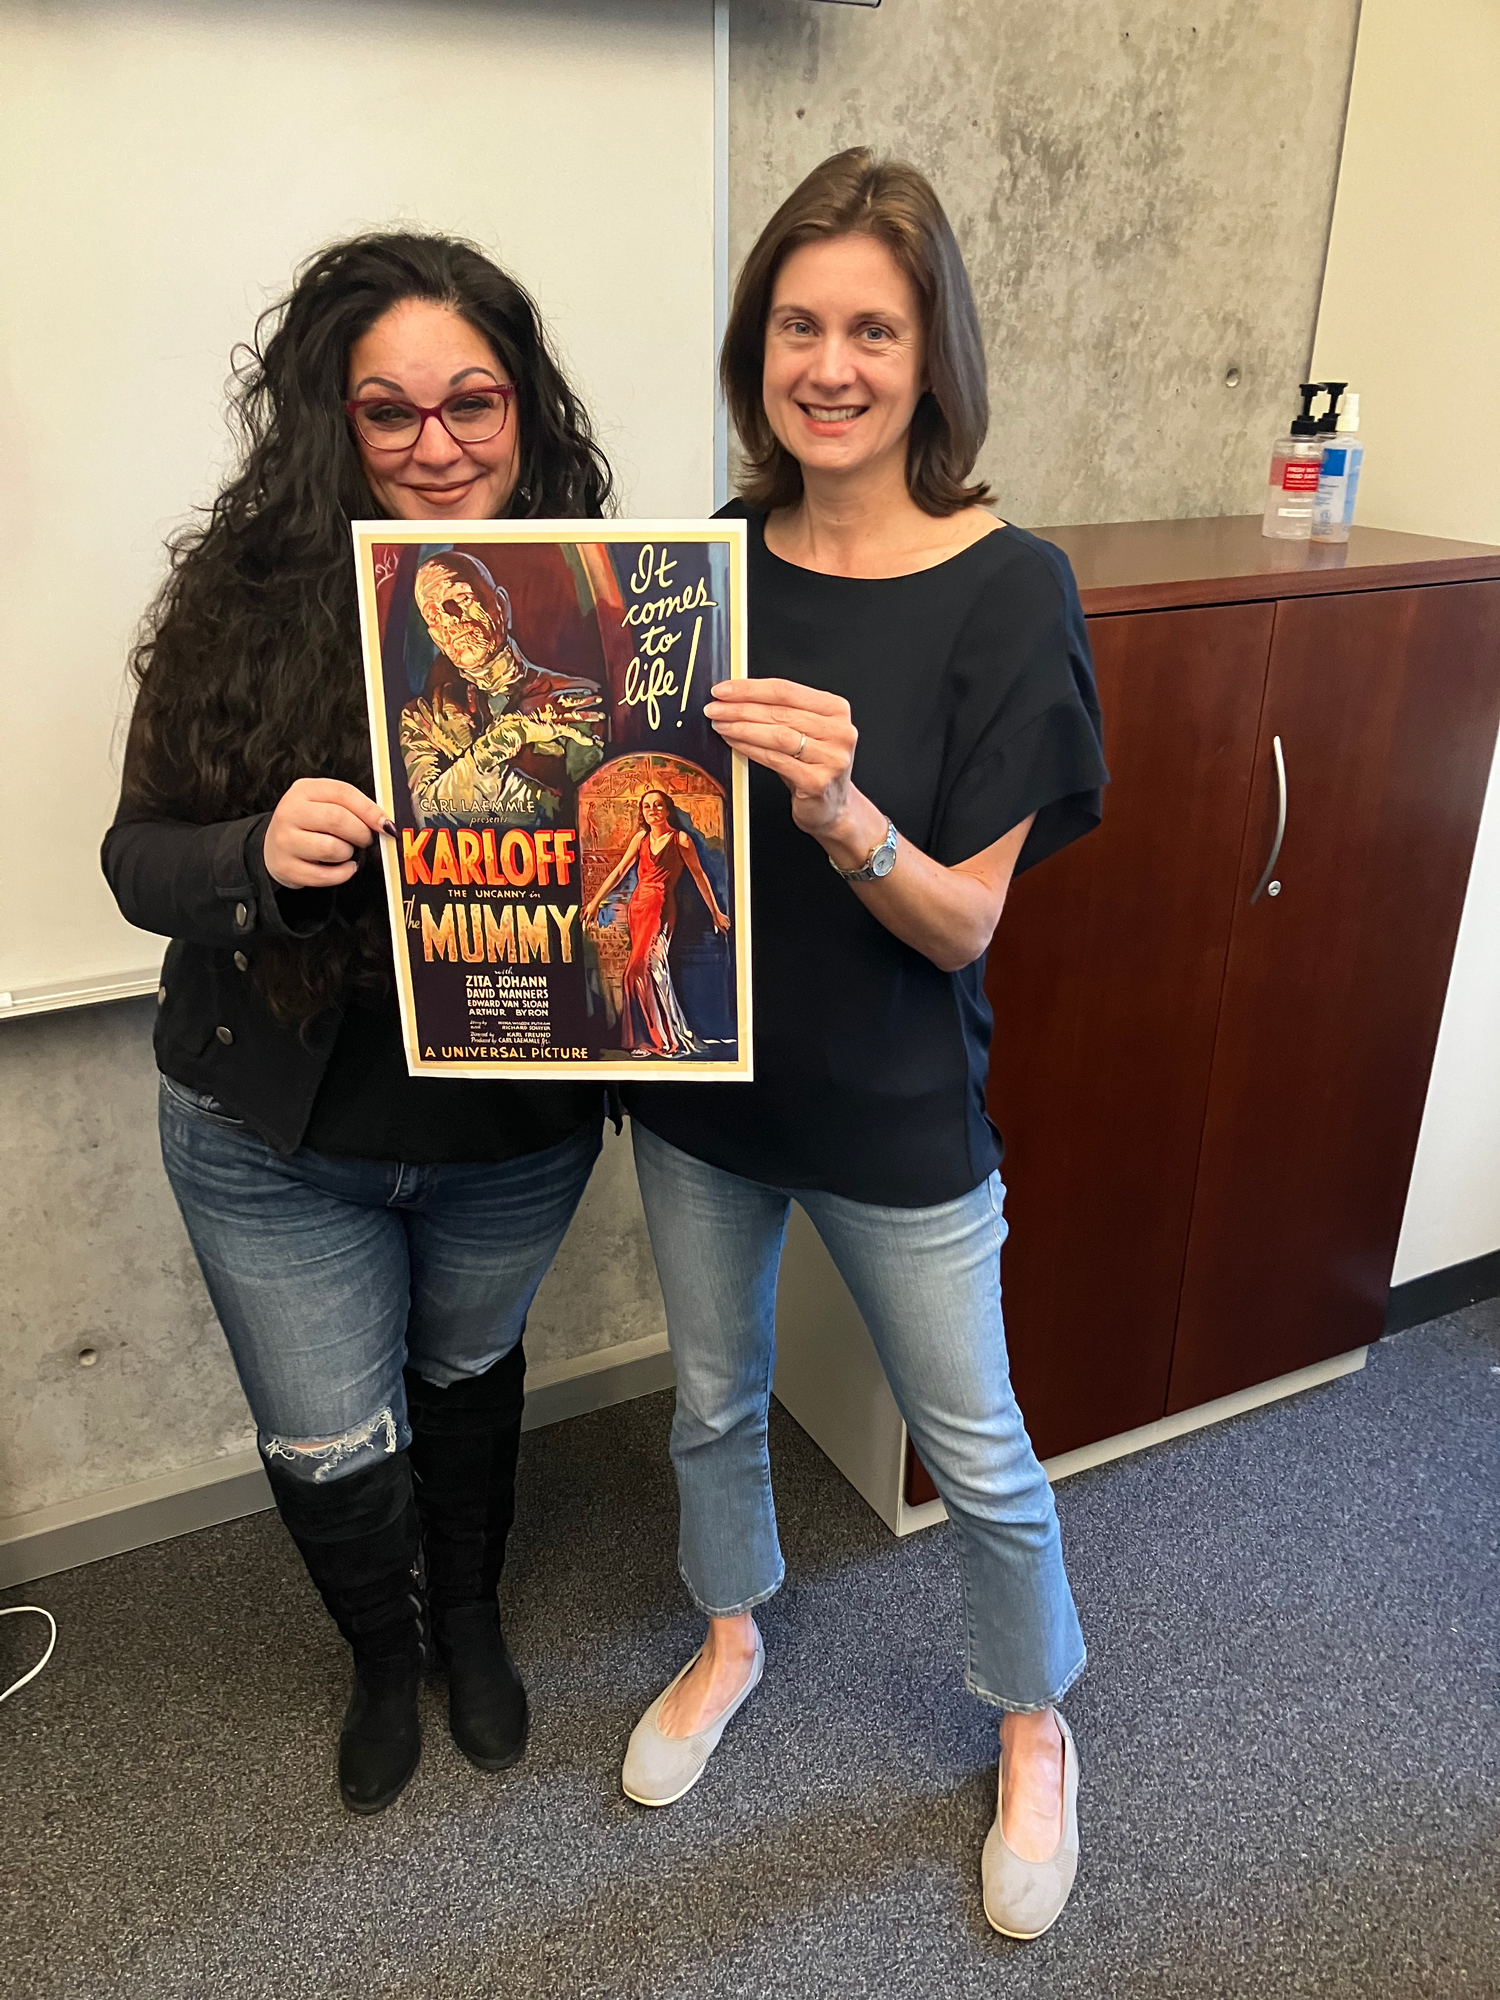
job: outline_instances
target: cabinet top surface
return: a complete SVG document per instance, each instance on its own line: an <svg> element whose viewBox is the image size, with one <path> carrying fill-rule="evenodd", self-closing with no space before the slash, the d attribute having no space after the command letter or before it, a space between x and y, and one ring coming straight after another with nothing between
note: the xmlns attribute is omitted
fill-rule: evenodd
<svg viewBox="0 0 1500 2000"><path fill-rule="evenodd" d="M1042 528L1037 532L1063 549L1073 564L1086 613L1095 614L1354 591L1500 577L1500 547L1355 526L1346 545L1271 540L1262 535L1259 515Z"/></svg>

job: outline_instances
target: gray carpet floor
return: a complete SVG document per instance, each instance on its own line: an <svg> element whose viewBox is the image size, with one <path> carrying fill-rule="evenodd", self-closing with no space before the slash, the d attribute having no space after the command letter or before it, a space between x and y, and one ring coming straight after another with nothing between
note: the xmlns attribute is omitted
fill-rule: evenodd
<svg viewBox="0 0 1500 2000"><path fill-rule="evenodd" d="M688 1801L653 1815L620 1796L617 1766L630 1726L696 1640L674 1573L675 1506L664 1449L670 1398L657 1397L529 1435L505 1616L535 1703L532 1748L521 1768L485 1778L458 1757L429 1688L423 1766L398 1805L370 1822L347 1817L333 1792L331 1746L346 1693L342 1652L274 1516L258 1516L6 1594L52 1607L62 1634L48 1671L0 1710L0 1991L32 2000L282 2000L371 1994L413 2000L774 1995L1239 2000L1472 2000L1500 1994L1500 1735L1496 1711L1500 1308L1490 1304L1380 1344L1363 1374L1063 1484L1058 1501L1092 1664L1068 1701L1083 1763L1083 1862L1074 1901L1054 1933L1028 1947L998 1939L982 1920L977 1857L994 1806L994 1723L961 1689L956 1549L946 1527L898 1544L779 1411L773 1441L790 1582L764 1612L768 1677ZM35 1656L31 1620L0 1620L0 1685Z"/></svg>

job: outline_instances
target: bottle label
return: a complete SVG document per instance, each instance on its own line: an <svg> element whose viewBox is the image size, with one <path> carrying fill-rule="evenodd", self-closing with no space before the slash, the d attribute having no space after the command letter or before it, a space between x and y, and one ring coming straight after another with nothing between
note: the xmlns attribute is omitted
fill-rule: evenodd
<svg viewBox="0 0 1500 2000"><path fill-rule="evenodd" d="M1316 460L1289 460L1285 463L1282 479L1283 489L1288 492L1316 493L1320 474L1320 463Z"/></svg>
<svg viewBox="0 0 1500 2000"><path fill-rule="evenodd" d="M1342 478L1345 473L1348 454L1346 448L1330 446L1325 449L1321 466L1321 473L1324 478Z"/></svg>

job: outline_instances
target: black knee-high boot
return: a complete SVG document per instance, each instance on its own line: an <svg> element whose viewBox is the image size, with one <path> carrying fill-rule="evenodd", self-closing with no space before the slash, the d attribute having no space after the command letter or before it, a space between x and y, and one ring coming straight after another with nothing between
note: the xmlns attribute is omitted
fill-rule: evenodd
<svg viewBox="0 0 1500 2000"><path fill-rule="evenodd" d="M425 1652L420 1533L408 1456L401 1451L341 1478L318 1483L290 1476L278 1462L266 1466L276 1505L328 1609L353 1652L355 1681L339 1740L338 1769L341 1795L351 1811L375 1813L394 1801L415 1771L420 1755L418 1696Z"/></svg>
<svg viewBox="0 0 1500 2000"><path fill-rule="evenodd" d="M528 1727L527 1696L509 1655L499 1621L496 1593L514 1510L514 1489L524 1395L525 1356L520 1344L483 1374L437 1388L408 1367L405 1375L412 1440L411 1452L426 1560L428 1596L436 1649L448 1672L450 1729L457 1745L474 1765L486 1771L504 1769L523 1755Z"/></svg>

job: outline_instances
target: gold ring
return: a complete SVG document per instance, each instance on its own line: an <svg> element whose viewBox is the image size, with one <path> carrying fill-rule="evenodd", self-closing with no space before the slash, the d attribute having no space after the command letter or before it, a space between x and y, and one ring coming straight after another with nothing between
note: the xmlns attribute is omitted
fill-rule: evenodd
<svg viewBox="0 0 1500 2000"><path fill-rule="evenodd" d="M807 736L805 732L802 732L798 746L796 750L793 754L795 759L800 760L807 741Z"/></svg>

